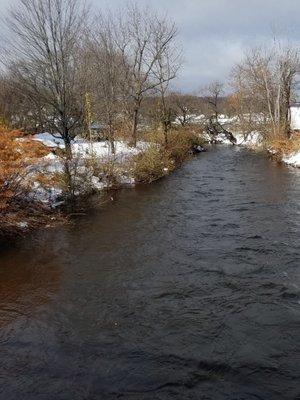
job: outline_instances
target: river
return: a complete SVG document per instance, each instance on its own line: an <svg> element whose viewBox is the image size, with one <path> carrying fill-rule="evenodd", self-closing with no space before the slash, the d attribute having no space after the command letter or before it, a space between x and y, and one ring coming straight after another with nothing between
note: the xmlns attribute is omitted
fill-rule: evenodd
<svg viewBox="0 0 300 400"><path fill-rule="evenodd" d="M166 399L245 400L300 399L300 171L277 165L262 155L239 148L219 146L194 158L169 177L151 185L120 191L117 200L76 220L73 224L54 229L38 231L13 246L2 248L0 254L0 328L0 400L88 400L99 399L162 400Z"/></svg>

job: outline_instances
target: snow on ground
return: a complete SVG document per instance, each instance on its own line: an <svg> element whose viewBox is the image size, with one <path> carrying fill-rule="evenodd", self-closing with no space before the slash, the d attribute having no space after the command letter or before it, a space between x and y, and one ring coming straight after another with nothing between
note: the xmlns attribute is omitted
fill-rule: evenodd
<svg viewBox="0 0 300 400"><path fill-rule="evenodd" d="M131 157L147 149L148 145L146 142L138 142L136 147L129 147L125 142L119 141L114 141L115 150L115 154L112 153L110 145L108 141L94 142L90 143L90 142L82 138L75 137L71 144L72 152L75 159L77 157L83 160L87 158L94 157L102 161L106 161L113 160L117 162L122 162ZM63 149L64 145L63 140L48 133L42 133L33 136L33 140L37 140L53 150L56 149ZM63 171L62 159L53 153L49 153L42 161L47 165L47 171L53 173Z"/></svg>
<svg viewBox="0 0 300 400"><path fill-rule="evenodd" d="M110 144L107 142L96 142L92 143L84 142L76 142L76 140L72 146L72 150L74 154L81 157L92 156L110 159L112 158L116 161L121 162L125 159L131 156L135 155L139 153L147 148L147 144L144 142L138 142L136 148L130 147L124 142L120 141L115 141L115 154L112 154Z"/></svg>
<svg viewBox="0 0 300 400"><path fill-rule="evenodd" d="M48 187L47 189L42 186L37 182L34 182L31 198L35 201L42 203L51 207L54 208L64 203L63 202L59 200L62 195L62 189L56 186Z"/></svg>
<svg viewBox="0 0 300 400"><path fill-rule="evenodd" d="M260 133L255 131L247 134L239 133L233 133L234 138L235 136L236 141L236 145L241 146L249 147L252 148L259 147L262 143L262 137ZM220 133L214 137L214 142L218 144L225 144L232 145L232 142L228 139L224 133ZM209 141L211 140L210 136L207 134L203 137Z"/></svg>
<svg viewBox="0 0 300 400"><path fill-rule="evenodd" d="M95 190L103 190L107 185L98 177L93 175L91 171L86 168L85 160L92 157L101 162L113 161L120 164L124 163L133 156L147 149L148 145L146 142L138 142L136 148L130 147L124 142L120 141L115 141L115 154L112 153L110 144L106 141L96 142L91 143L85 139L76 137L71 144L74 161L77 165L77 173L86 176L86 185ZM42 143L50 149L49 154L41 159L38 168L34 173L53 174L58 173L62 173L64 169L63 159L52 152L56 149L62 149L65 147L62 138L55 137L49 133L42 133L33 136L32 139ZM60 204L59 199L62 193L61 189L57 187L51 187L46 189L35 181L33 189L33 198L44 203L48 203L53 206ZM120 172L119 180L121 184L135 184L134 179L124 173Z"/></svg>
<svg viewBox="0 0 300 400"><path fill-rule="evenodd" d="M235 117L230 117L226 115L222 114L221 114L219 115L218 116L218 122L221 124L229 124L234 123L238 121L238 117L234 116Z"/></svg>
<svg viewBox="0 0 300 400"><path fill-rule="evenodd" d="M173 123L176 125L180 125L185 122L197 124L199 123L203 123L206 119L206 116L202 114L199 115L195 114L188 114L184 116L178 116Z"/></svg>
<svg viewBox="0 0 300 400"><path fill-rule="evenodd" d="M122 159L127 156L135 155L147 148L147 143L143 142L138 142L136 148L130 147L124 142L120 141L115 141L115 155L112 154L110 145L108 141L94 142L91 143L83 138L75 137L71 144L73 154L82 157L87 157L92 155L98 157L104 157ZM33 139L42 143L46 146L53 149L57 148L64 149L64 144L63 139L58 137L56 134L55 138L51 133L42 133L33 136Z"/></svg>
<svg viewBox="0 0 300 400"><path fill-rule="evenodd" d="M282 160L284 163L291 166L300 168L300 151L293 153L289 155L284 156Z"/></svg>
<svg viewBox="0 0 300 400"><path fill-rule="evenodd" d="M232 145L232 142L228 139L224 133L221 133L217 135L214 138L214 142L218 144L225 144Z"/></svg>
<svg viewBox="0 0 300 400"><path fill-rule="evenodd" d="M262 143L262 139L263 141L262 135L258 132L254 131L247 134L239 133L235 133L233 134L236 140L236 145L248 147L259 147Z"/></svg>
<svg viewBox="0 0 300 400"><path fill-rule="evenodd" d="M51 134L46 132L44 133L37 134L33 136L33 140L34 140L38 141L42 143L46 146L52 148L64 148L64 143L62 138L60 137L55 137Z"/></svg>
<svg viewBox="0 0 300 400"><path fill-rule="evenodd" d="M200 115L194 114L188 114L184 117L185 116L178 116L173 123L176 125L180 125L183 121L190 123L197 124L201 124L208 120L208 117L203 114L198 114ZM221 124L229 124L234 123L238 121L238 117L234 116L235 117L230 117L224 114L220 114L219 116L218 114L218 122Z"/></svg>

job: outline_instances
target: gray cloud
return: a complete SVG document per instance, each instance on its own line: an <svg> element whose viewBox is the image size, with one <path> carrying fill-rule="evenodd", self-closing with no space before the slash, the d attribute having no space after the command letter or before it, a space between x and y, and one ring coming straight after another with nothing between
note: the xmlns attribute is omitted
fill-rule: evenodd
<svg viewBox="0 0 300 400"><path fill-rule="evenodd" d="M179 28L181 41L184 51L184 66L179 78L175 84L177 88L188 91L195 91L202 85L214 79L225 80L228 75L233 64L241 58L245 49L259 43L268 43L274 34L280 38L288 38L293 42L299 43L300 31L299 17L300 13L300 0L157 0L137 0L138 4L147 4L160 11L168 13L176 22ZM125 4L126 0L93 0L92 3L99 8L106 7L116 8ZM0 11L1 15L5 12L5 8L17 0L0 0Z"/></svg>

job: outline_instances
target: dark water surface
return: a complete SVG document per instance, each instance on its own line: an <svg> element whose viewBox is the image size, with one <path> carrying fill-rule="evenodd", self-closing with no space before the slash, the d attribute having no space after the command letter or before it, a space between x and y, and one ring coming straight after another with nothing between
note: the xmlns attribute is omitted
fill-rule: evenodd
<svg viewBox="0 0 300 400"><path fill-rule="evenodd" d="M121 192L117 201L64 228L39 232L27 238L16 248L2 249L0 255L0 328L0 398L4 400L159 399L203 399L207 400L232 399L300 399L300 171L278 166L260 155L236 148L219 147L199 156L168 178L149 186Z"/></svg>

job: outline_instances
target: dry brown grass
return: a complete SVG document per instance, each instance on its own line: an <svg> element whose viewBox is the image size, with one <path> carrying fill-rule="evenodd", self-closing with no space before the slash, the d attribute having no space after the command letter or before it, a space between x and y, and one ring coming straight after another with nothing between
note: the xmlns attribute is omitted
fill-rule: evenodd
<svg viewBox="0 0 300 400"><path fill-rule="evenodd" d="M29 167L34 166L42 156L46 155L49 151L44 148L44 146L36 142L28 142L21 131L12 131L3 126L0 126L0 234L6 231L10 231L13 224L17 227L22 225L24 214L30 215L34 213L28 210L34 207L28 200L26 201L27 195L30 190L31 184ZM25 202L27 210L23 210Z"/></svg>
<svg viewBox="0 0 300 400"><path fill-rule="evenodd" d="M286 136L282 135L278 135L278 136L267 139L266 144L267 148L269 149L273 152L275 156L281 158L282 156L291 154L300 151L300 134L293 134L291 138L287 138Z"/></svg>
<svg viewBox="0 0 300 400"><path fill-rule="evenodd" d="M149 183L158 179L169 173L191 156L193 152L193 146L202 145L203 141L197 132L194 131L190 128L180 128L171 130L168 134L168 141L166 145L165 138L161 131L154 131L150 132L145 136L145 140L150 144L148 149L134 157L133 157L131 169L136 182Z"/></svg>
<svg viewBox="0 0 300 400"><path fill-rule="evenodd" d="M185 160L191 156L193 147L200 145L203 145L203 139L198 134L194 132L190 129L184 128L171 131L168 140L167 148L171 155L177 165L179 165L185 161Z"/></svg>
<svg viewBox="0 0 300 400"><path fill-rule="evenodd" d="M175 164L170 155L170 153L160 146L156 144L150 144L149 148L143 152L133 157L131 164L131 170L136 182L143 183L150 183L162 177L175 168Z"/></svg>
<svg viewBox="0 0 300 400"><path fill-rule="evenodd" d="M33 182L39 182L41 186L51 185L50 178L33 173L36 164L40 162L41 158L49 153L49 150L42 144L26 138L21 131L12 131L3 126L0 126L0 237L11 237L33 227L51 223L53 217L51 211L40 203L35 201L33 191Z"/></svg>

